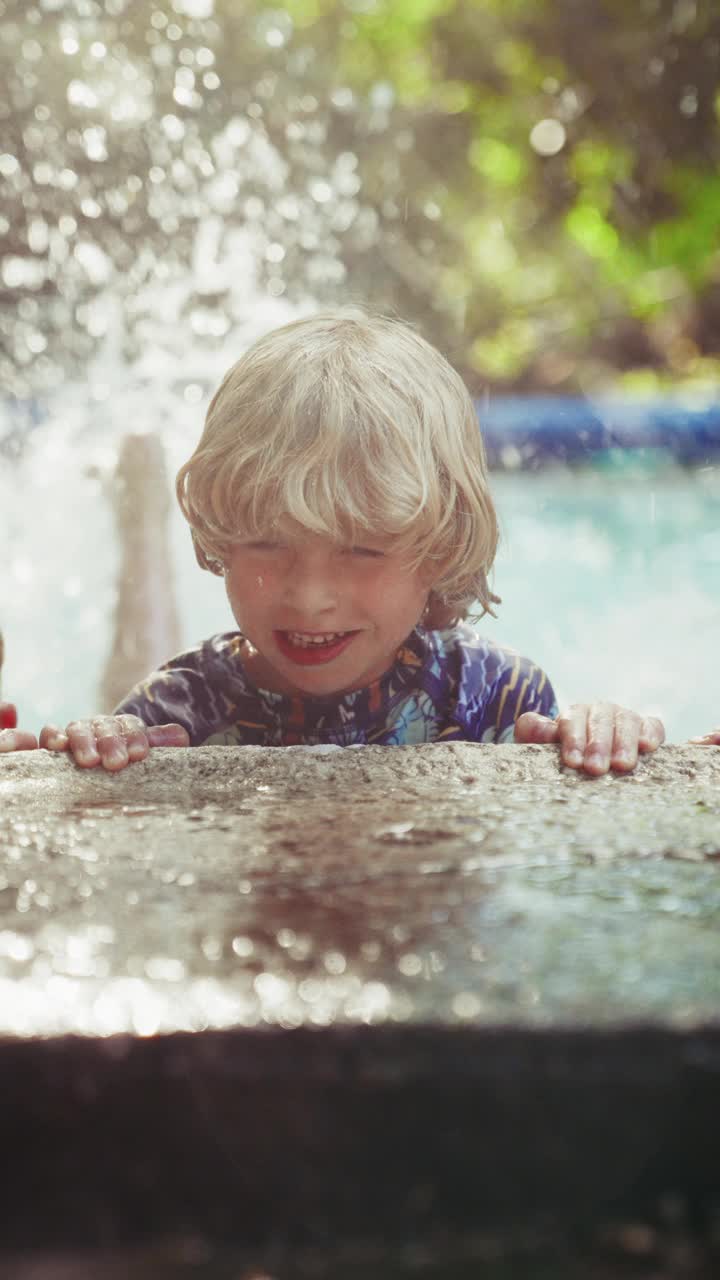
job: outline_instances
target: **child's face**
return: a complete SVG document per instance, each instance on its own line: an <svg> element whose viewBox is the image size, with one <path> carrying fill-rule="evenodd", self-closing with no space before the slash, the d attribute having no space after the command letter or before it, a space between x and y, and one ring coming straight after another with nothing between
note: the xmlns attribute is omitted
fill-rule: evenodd
<svg viewBox="0 0 720 1280"><path fill-rule="evenodd" d="M432 582L420 571L410 569L399 553L388 551L381 541L371 539L353 547L340 546L321 536L304 532L272 542L251 541L234 547L227 562L226 585L228 596L237 624L253 648L245 659L249 676L260 687L291 694L322 695L349 691L366 686L390 668L399 647L422 616Z"/></svg>

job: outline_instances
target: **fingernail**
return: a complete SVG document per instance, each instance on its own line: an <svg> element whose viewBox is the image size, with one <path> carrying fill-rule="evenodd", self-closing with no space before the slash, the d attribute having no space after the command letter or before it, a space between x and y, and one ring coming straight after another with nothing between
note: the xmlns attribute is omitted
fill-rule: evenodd
<svg viewBox="0 0 720 1280"><path fill-rule="evenodd" d="M89 747L76 748L75 755L76 763L83 765L97 764L100 758L98 752Z"/></svg>
<svg viewBox="0 0 720 1280"><path fill-rule="evenodd" d="M613 760L616 766L623 768L624 767L628 767L633 763L633 759L629 752L625 751L621 751L614 756Z"/></svg>
<svg viewBox="0 0 720 1280"><path fill-rule="evenodd" d="M565 763L571 767L576 767L583 761L582 753L577 749L572 749L564 756Z"/></svg>
<svg viewBox="0 0 720 1280"><path fill-rule="evenodd" d="M585 769L589 768L600 773L606 771L609 765L609 757L603 754L596 752L592 752L585 757Z"/></svg>
<svg viewBox="0 0 720 1280"><path fill-rule="evenodd" d="M178 732L174 727L168 726L156 726L148 731L148 738L156 745L174 741Z"/></svg>
<svg viewBox="0 0 720 1280"><path fill-rule="evenodd" d="M15 749L17 741L16 735L12 729L5 729L0 732L0 750L6 751L10 751Z"/></svg>

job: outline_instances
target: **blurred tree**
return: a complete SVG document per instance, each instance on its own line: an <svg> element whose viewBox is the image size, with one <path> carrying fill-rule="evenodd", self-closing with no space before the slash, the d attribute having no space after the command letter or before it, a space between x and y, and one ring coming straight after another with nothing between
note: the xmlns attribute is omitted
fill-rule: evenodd
<svg viewBox="0 0 720 1280"><path fill-rule="evenodd" d="M392 308L419 323L464 372L472 387L592 389L624 370L676 377L715 376L720 322L720 239L719 116L720 9L705 0L465 0L246 0L0 0L0 50L3 202L0 307L3 382L20 392L39 387L88 354L116 325L128 359L138 354L157 320L196 344L213 346L231 332L254 289Z"/></svg>

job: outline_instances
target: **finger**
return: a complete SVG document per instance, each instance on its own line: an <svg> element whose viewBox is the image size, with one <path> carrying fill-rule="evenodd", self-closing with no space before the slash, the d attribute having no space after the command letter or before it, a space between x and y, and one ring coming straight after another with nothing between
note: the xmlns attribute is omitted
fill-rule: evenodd
<svg viewBox="0 0 720 1280"><path fill-rule="evenodd" d="M526 712L521 715L515 723L514 734L515 741L519 743L551 743L557 740L559 733L558 721L534 712Z"/></svg>
<svg viewBox="0 0 720 1280"><path fill-rule="evenodd" d="M166 724L168 725L152 726L146 728L148 743L153 747L189 747L190 741L188 732L179 724Z"/></svg>
<svg viewBox="0 0 720 1280"><path fill-rule="evenodd" d="M586 772L594 776L605 774L609 768L614 739L615 714L618 709L613 704L597 703L587 707L587 740L583 760L583 767Z"/></svg>
<svg viewBox="0 0 720 1280"><path fill-rule="evenodd" d="M120 732L127 736L127 735L140 732L144 734L146 731L146 725L139 717L132 714L121 714L121 715L105 718L100 718L102 723L113 727L117 726Z"/></svg>
<svg viewBox="0 0 720 1280"><path fill-rule="evenodd" d="M106 770L112 772L124 768L129 762L129 757L125 735L120 731L119 726L116 724L111 727L96 732L95 743L102 767Z"/></svg>
<svg viewBox="0 0 720 1280"><path fill-rule="evenodd" d="M139 718L132 716L122 716L114 718L122 732L122 737L112 730L114 726L108 726L108 732L101 731L96 740L104 768L113 771L123 768L131 761L135 762L146 757L150 747L188 747L190 742L188 733L183 727L177 724L158 726L146 726Z"/></svg>
<svg viewBox="0 0 720 1280"><path fill-rule="evenodd" d="M91 721L75 721L68 724L65 732L68 742L67 748L71 753L77 764L81 767L88 768L97 766L100 762L100 755L97 749L95 732Z"/></svg>
<svg viewBox="0 0 720 1280"><path fill-rule="evenodd" d="M116 732L119 742L124 743L125 755L124 760L122 748L111 757L110 764L110 769L123 767L125 763L140 761L148 755L149 745L146 726L139 717L132 715L121 715L112 718L112 723L107 725L110 738Z"/></svg>
<svg viewBox="0 0 720 1280"><path fill-rule="evenodd" d="M15 729L17 726L17 710L14 704L4 702L0 702L0 730L9 729Z"/></svg>
<svg viewBox="0 0 720 1280"><path fill-rule="evenodd" d="M128 732L135 729L144 727L142 722L138 717L131 715L96 715L88 721L80 722L89 726L97 737L123 736Z"/></svg>
<svg viewBox="0 0 720 1280"><path fill-rule="evenodd" d="M639 741L639 752L644 753L655 751L665 740L665 730L663 722L658 717L644 717L641 722Z"/></svg>
<svg viewBox="0 0 720 1280"><path fill-rule="evenodd" d="M612 769L621 772L631 772L637 765L639 736L642 723L641 717L630 711L619 707L615 709L612 751L610 762Z"/></svg>
<svg viewBox="0 0 720 1280"><path fill-rule="evenodd" d="M0 731L0 752L5 753L14 751L33 750L38 748L38 740L34 735L26 731L8 728Z"/></svg>
<svg viewBox="0 0 720 1280"><path fill-rule="evenodd" d="M149 743L145 729L131 731L127 733L124 739L127 757L128 761L136 762L143 759L147 756L149 749Z"/></svg>
<svg viewBox="0 0 720 1280"><path fill-rule="evenodd" d="M40 747L50 751L64 751L68 749L68 735L55 725L50 724L43 727L40 734L39 743Z"/></svg>
<svg viewBox="0 0 720 1280"><path fill-rule="evenodd" d="M95 746L103 768L111 773L126 768L131 759L136 760L144 758L148 748L144 725L138 716L128 715L94 717L91 723L94 734ZM132 757L129 750L130 741L132 741Z"/></svg>
<svg viewBox="0 0 720 1280"><path fill-rule="evenodd" d="M720 728L710 731L708 734L697 737L693 737L689 739L689 743L700 745L720 745Z"/></svg>
<svg viewBox="0 0 720 1280"><path fill-rule="evenodd" d="M574 704L558 717L558 738L560 745L562 763L573 768L582 767L584 759L587 740L587 721L588 707L584 704Z"/></svg>

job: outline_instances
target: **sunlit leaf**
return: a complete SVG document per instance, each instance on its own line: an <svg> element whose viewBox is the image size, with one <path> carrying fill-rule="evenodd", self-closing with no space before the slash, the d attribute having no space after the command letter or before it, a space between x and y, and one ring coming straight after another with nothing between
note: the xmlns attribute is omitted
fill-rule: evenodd
<svg viewBox="0 0 720 1280"><path fill-rule="evenodd" d="M500 186L515 186L523 177L527 168L527 162L520 150L498 139L489 137L474 138L469 147L468 156L471 166L490 181Z"/></svg>
<svg viewBox="0 0 720 1280"><path fill-rule="evenodd" d="M606 220L598 209L590 205L579 204L569 212L565 220L567 229L571 237L592 257L603 259L612 257L618 249L619 239L617 231Z"/></svg>

